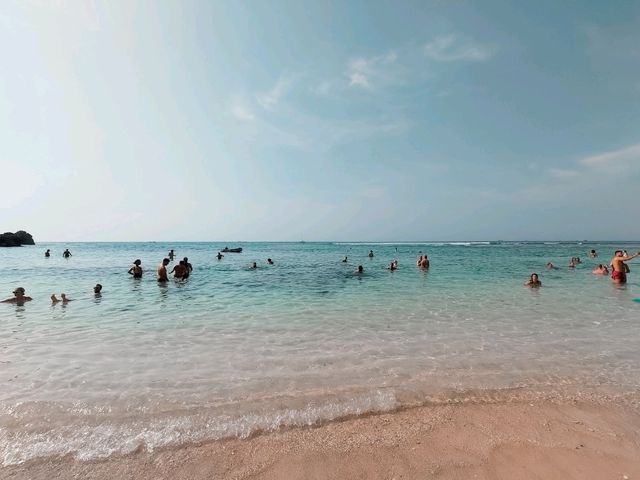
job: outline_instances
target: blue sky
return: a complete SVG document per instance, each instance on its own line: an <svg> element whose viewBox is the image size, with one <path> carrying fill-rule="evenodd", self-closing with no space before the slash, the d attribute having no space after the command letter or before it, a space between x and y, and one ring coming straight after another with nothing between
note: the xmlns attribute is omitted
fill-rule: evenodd
<svg viewBox="0 0 640 480"><path fill-rule="evenodd" d="M302 2L122 1L100 2L0 2L0 112L0 161L4 175L0 230L28 229L37 240L337 240L640 239L640 222L635 219L640 181L640 3L627 1L453 2Z"/></svg>

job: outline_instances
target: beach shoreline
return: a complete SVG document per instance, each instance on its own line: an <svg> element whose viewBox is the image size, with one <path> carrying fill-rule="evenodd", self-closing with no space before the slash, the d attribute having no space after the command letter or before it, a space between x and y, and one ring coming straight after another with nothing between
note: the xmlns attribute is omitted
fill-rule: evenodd
<svg viewBox="0 0 640 480"><path fill-rule="evenodd" d="M506 402L433 404L402 409L390 413L368 414L310 427L300 427L255 435L247 439L233 439L159 449L154 452L139 451L129 455L83 462L69 456L45 458L0 468L0 479L25 479L81 478L90 479L123 478L150 479L318 479L331 478L404 479L507 478L511 479L552 478L575 479L592 478L631 479L640 477L640 411L635 402L578 400L552 401L544 400Z"/></svg>

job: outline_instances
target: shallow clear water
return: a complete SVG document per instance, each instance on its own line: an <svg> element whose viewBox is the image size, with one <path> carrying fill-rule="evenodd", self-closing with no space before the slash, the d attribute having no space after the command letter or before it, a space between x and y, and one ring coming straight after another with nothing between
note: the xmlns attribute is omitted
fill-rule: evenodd
<svg viewBox="0 0 640 480"><path fill-rule="evenodd" d="M214 257L223 244L100 243L52 244L0 250L0 291L5 299L16 286L23 286L34 300L21 307L0 303L0 454L4 465L44 456L70 453L85 459L188 442L245 435L286 425L302 425L439 398L452 391L479 392L521 387L532 391L569 386L614 386L634 392L640 384L640 304L631 301L640 296L640 262L631 262L630 283L614 288L609 278L590 275L596 263L607 263L618 244L549 243L529 244L436 244L242 243L243 254L227 253L221 262ZM170 247L181 257L188 256L195 269L188 281L157 285L154 270ZM135 281L126 272L135 258L142 259L145 276ZM522 286L533 271L539 273L544 286L536 291ZM428 252L432 264L428 273L415 267L419 251ZM64 292L74 300L67 305L50 305L49 295ZM566 267L570 256L580 256L585 263L574 270ZM384 267L396 257L401 267L392 273ZM98 282L104 285L102 297L94 297L92 287ZM587 259L587 252L594 247L601 255L598 259ZM543 268L548 260L562 268L553 272ZM60 255L66 246L74 253L69 260ZM634 253L640 245L627 244L622 247ZM359 263L366 269L363 275L353 274ZM43 251L50 247L53 256L45 260ZM265 264L268 256L275 260L275 266ZM372 260L366 256L370 248L376 253ZM257 260L258 270L247 268Z"/></svg>

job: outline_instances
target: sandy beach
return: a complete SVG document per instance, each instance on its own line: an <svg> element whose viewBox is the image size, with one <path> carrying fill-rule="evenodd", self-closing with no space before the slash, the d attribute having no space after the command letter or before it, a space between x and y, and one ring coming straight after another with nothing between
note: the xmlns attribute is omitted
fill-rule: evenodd
<svg viewBox="0 0 640 480"><path fill-rule="evenodd" d="M640 413L628 403L577 400L561 402L544 401L534 402L434 405L411 408L392 413L352 418L315 427L293 429L260 435L244 440L230 440L111 458L104 461L82 462L68 457L35 461L3 468L0 476L4 479L106 479L125 478L148 479L334 479L352 478L373 479L627 479L640 478Z"/></svg>

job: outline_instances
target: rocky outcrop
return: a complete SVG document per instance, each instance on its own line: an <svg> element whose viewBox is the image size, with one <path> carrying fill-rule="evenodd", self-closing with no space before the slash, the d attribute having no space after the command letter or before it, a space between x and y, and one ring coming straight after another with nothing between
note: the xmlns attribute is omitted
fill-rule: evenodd
<svg viewBox="0 0 640 480"><path fill-rule="evenodd" d="M15 233L7 232L3 234L0 234L0 247L13 247L25 245L35 245L32 235L24 231L20 230Z"/></svg>

